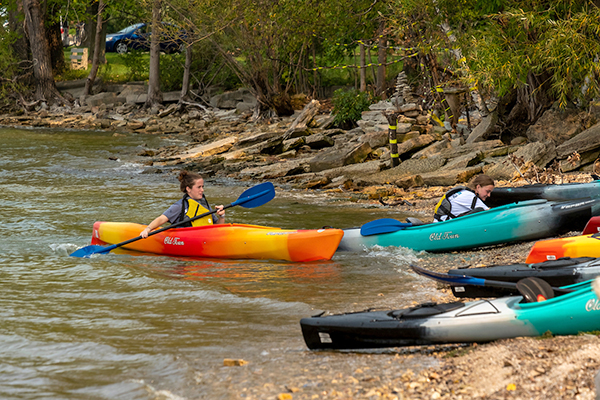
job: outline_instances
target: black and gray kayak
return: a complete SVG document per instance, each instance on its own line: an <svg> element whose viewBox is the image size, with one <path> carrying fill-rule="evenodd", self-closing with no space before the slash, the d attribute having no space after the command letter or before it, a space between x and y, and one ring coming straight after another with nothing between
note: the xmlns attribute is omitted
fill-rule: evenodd
<svg viewBox="0 0 600 400"><path fill-rule="evenodd" d="M600 180L593 180L595 181L584 183L550 184L535 184L518 187L498 187L494 189L490 197L486 200L486 204L490 207L494 207L527 200L542 199L557 201L573 200L583 198L596 198L600 197Z"/></svg>
<svg viewBox="0 0 600 400"><path fill-rule="evenodd" d="M524 336L538 336L548 332L555 335L569 335L600 329L600 302L588 282L564 288L566 293L555 297L548 296L542 301L535 301L536 296L514 296L465 302L458 302L443 304L427 303L419 306L397 310L379 311L367 311L325 316L321 315L301 319L300 324L305 342L309 349L361 349L449 343L486 342L500 339ZM533 297L534 302L523 302Z"/></svg>
<svg viewBox="0 0 600 400"><path fill-rule="evenodd" d="M448 271L449 275L459 275L482 279L515 283L522 279L530 277L540 278L552 286L561 286L570 285L586 281L594 278L600 274L600 259L589 257L570 258L566 257L560 259L531 264L521 263L502 265L492 265L483 267L452 269ZM461 298L475 298L496 297L519 294L516 287L507 287L479 286L459 284L451 285L452 291L455 296Z"/></svg>

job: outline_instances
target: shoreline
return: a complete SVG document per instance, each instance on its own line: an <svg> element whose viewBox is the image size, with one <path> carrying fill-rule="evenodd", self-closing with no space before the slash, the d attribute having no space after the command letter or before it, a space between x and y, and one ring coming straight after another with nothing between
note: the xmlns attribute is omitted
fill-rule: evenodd
<svg viewBox="0 0 600 400"><path fill-rule="evenodd" d="M298 372L282 383L276 378L267 389L268 377L259 378L255 384L245 388L239 387L238 393L245 392L245 398L264 399L267 392L271 398L292 399L417 399L493 398L498 399L530 398L551 399L595 399L594 379L600 367L600 343L596 334L543 338L517 338L476 345L446 345L388 349L385 353L334 352L333 360L353 358L356 362L337 363L328 361L332 352L313 352L306 350L304 356L306 363L293 368ZM343 189L307 189L316 195L331 193L359 204L381 204L381 200L389 204L408 201L412 204L383 205L410 214L418 214L424 221L439 198L449 188L442 186L390 191L390 184ZM532 242L471 251L450 253L443 256L443 268L447 270L448 262L462 263L466 260L474 265L484 264L522 262ZM416 355L425 357L436 364L415 372L406 369ZM454 297L446 290L438 290L439 297L452 302ZM432 265L441 271L439 260L433 258L422 263ZM441 289L435 282L424 281L427 286ZM314 368L321 364L328 365L325 369ZM68 129L60 125L50 129ZM371 306L358 304L357 308Z"/></svg>

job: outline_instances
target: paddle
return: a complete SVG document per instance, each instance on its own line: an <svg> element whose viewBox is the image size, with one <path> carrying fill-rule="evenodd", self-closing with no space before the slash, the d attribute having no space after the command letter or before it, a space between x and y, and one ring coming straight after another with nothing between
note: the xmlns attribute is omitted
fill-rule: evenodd
<svg viewBox="0 0 600 400"><path fill-rule="evenodd" d="M411 269L417 273L431 279L447 283L451 285L465 285L482 286L502 288L513 289L518 289L518 283L501 281L497 281L463 275L455 275L435 272L424 269L414 264L410 264ZM552 290L560 294L572 293L574 290L570 289L551 287Z"/></svg>
<svg viewBox="0 0 600 400"><path fill-rule="evenodd" d="M269 182L266 182L252 187L243 192L236 201L222 208L225 209L239 205L245 208L254 208L262 205L272 200L275 196L275 192L273 184ZM120 243L108 246L90 245L77 250L69 255L75 257L84 257L88 258L94 254L102 254L107 253L116 248L144 238L139 236ZM180 226L187 223L207 216L216 213L217 209L194 217L151 232L148 236L154 235L161 232Z"/></svg>
<svg viewBox="0 0 600 400"><path fill-rule="evenodd" d="M389 218L384 218L365 223L361 228L360 232L362 236L366 236L394 232L413 226L413 223L407 223L401 222L397 220Z"/></svg>

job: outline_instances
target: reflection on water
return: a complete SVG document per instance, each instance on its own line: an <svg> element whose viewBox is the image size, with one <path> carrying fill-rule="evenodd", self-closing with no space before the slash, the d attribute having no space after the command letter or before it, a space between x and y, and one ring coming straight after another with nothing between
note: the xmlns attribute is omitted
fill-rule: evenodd
<svg viewBox="0 0 600 400"><path fill-rule="evenodd" d="M71 252L90 243L92 225L96 220L148 223L180 197L175 173L145 174L139 150L164 144L158 137L143 135L114 136L100 132L65 132L0 128L0 172L2 220L0 250L0 399L90 399L231 398L238 382L257 380L257 368L272 381L283 381L301 365L306 369L323 360L322 355L306 351L301 335L298 320L321 310L339 312L366 306L405 306L416 299L415 276L406 267L420 255L405 249L373 249L367 252L336 254L332 261L305 263L270 261L191 259L128 252L122 249L87 259L68 257ZM380 217L404 217L378 207L358 207L338 199L278 188L276 200L255 209L229 208L228 221L290 228L353 227ZM231 204L250 184L207 180L206 192L211 204ZM223 358L240 358L252 361L252 366L242 369L222 369ZM356 363L354 357L342 354L326 356L338 363Z"/></svg>

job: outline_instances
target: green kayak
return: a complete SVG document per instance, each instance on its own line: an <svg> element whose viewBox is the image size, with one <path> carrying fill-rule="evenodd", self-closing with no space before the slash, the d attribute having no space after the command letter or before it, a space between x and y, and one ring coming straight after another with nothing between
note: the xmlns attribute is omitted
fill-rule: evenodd
<svg viewBox="0 0 600 400"><path fill-rule="evenodd" d="M543 200L532 200L507 205L468 215L442 222L419 225L413 225L390 219L373 221L360 228L345 229L338 251L358 251L375 246L394 246L434 252L459 250L504 243L540 239L571 231L581 231L592 216L600 213L600 199L581 199L572 201L558 202Z"/></svg>

